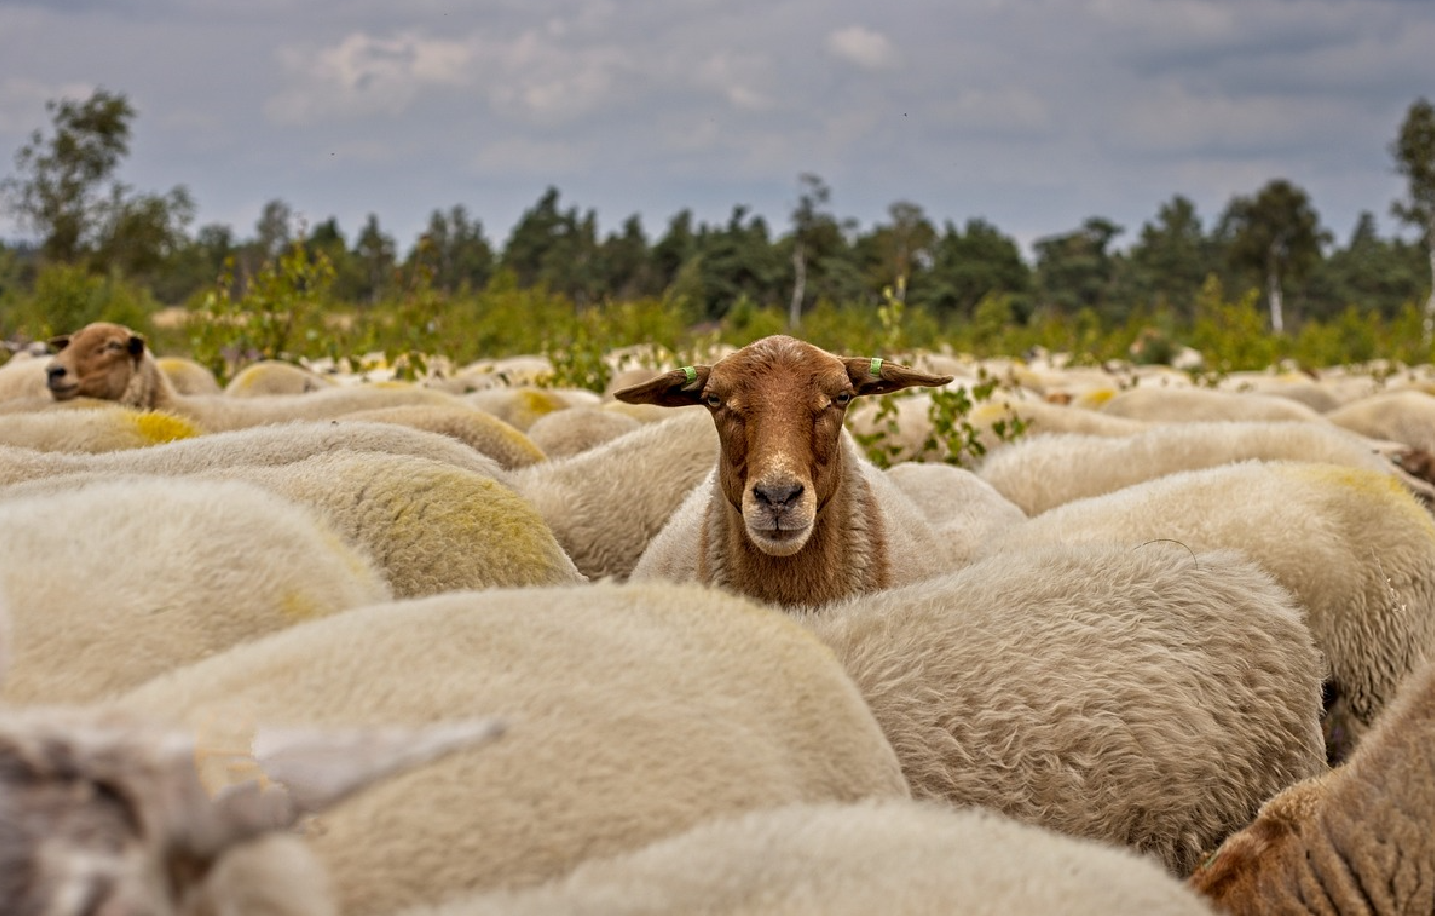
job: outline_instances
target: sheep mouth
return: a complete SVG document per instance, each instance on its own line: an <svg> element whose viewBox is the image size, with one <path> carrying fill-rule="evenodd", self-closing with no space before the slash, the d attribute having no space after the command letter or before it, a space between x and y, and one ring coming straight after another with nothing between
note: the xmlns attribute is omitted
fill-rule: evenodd
<svg viewBox="0 0 1435 916"><path fill-rule="evenodd" d="M786 556L795 553L803 547L812 533L812 525L808 523L798 525L787 519L755 519L746 526L748 537L756 547L764 553L776 556Z"/></svg>
<svg viewBox="0 0 1435 916"><path fill-rule="evenodd" d="M67 400L77 396L79 386L78 382L67 385L59 385L51 384L47 386L52 396L56 400Z"/></svg>

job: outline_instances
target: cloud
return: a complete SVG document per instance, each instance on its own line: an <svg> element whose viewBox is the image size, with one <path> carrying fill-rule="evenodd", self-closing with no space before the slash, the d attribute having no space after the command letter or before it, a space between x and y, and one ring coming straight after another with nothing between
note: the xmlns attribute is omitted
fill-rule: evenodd
<svg viewBox="0 0 1435 916"><path fill-rule="evenodd" d="M865 70L874 71L889 68L897 63L896 51L889 39L881 33L861 26L852 26L829 32L825 44L829 52L843 60Z"/></svg>
<svg viewBox="0 0 1435 916"><path fill-rule="evenodd" d="M26 134L48 123L49 118L45 110L45 103L52 100L84 100L91 95L95 87L91 84L79 82L48 83L22 78L7 78L0 81L0 133Z"/></svg>

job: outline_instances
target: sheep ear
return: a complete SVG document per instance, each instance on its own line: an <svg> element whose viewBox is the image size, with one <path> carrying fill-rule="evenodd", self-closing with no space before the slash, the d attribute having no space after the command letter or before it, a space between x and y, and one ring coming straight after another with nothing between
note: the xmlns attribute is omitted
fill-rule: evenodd
<svg viewBox="0 0 1435 916"><path fill-rule="evenodd" d="M659 406L686 406L699 404L711 370L711 366L688 366L665 373L650 381L619 390L612 395L619 401L632 404L651 404Z"/></svg>
<svg viewBox="0 0 1435 916"><path fill-rule="evenodd" d="M391 728L259 730L253 743L253 762L259 778L221 789L213 799L222 831L212 842L228 843L291 827L303 816L319 813L379 781L460 750L476 747L503 735L507 724L495 718L444 723L422 728Z"/></svg>
<svg viewBox="0 0 1435 916"><path fill-rule="evenodd" d="M129 354L135 357L139 357L144 353L146 345L145 339L141 336L137 334L132 334L128 340L126 347Z"/></svg>
<svg viewBox="0 0 1435 916"><path fill-rule="evenodd" d="M71 342L71 335L59 335L51 338L47 341L48 347L58 353L64 350Z"/></svg>
<svg viewBox="0 0 1435 916"><path fill-rule="evenodd" d="M885 394L911 387L938 387L951 382L954 377L929 375L889 361L873 358L845 358L844 362L857 395Z"/></svg>

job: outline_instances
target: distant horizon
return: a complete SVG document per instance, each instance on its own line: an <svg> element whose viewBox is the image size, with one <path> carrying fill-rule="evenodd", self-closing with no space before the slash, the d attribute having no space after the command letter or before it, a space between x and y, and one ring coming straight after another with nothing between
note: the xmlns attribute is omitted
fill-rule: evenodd
<svg viewBox="0 0 1435 916"><path fill-rule="evenodd" d="M281 198L312 225L334 216L351 243L370 212L406 252L436 210L463 203L496 249L549 185L559 188L562 206L595 211L604 236L636 211L651 242L683 208L699 222L722 225L736 204L765 219L776 236L788 231L801 172L819 174L833 190L830 211L869 230L898 199L916 203L936 226L982 218L1018 241L1028 259L1034 239L1071 231L1097 215L1124 227L1113 247L1126 250L1162 204L1178 193L1192 200L1208 231L1230 199L1282 177L1306 190L1324 225L1343 246L1362 211L1372 212L1382 237L1414 237L1389 211L1406 190L1387 151L1411 102L1435 93L1428 56L1435 43L1435 2L1410 0L974 0L957 8L934 0L904 0L877 11L851 0L694 0L678 5L626 0L500 0L479 7L450 0L313 2L297 7L274 0L235 6L197 0L0 0L0 174L13 174L13 156L32 130L47 128L46 99L86 97L95 87L125 94L138 111L121 179L138 191L160 193L182 183L197 203L194 228L218 222L248 239L266 201ZM25 237L5 215L0 238Z"/></svg>

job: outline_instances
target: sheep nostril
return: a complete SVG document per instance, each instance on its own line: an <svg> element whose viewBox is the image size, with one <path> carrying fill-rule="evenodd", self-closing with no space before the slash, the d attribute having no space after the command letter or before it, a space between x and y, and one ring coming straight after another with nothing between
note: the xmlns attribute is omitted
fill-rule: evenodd
<svg viewBox="0 0 1435 916"><path fill-rule="evenodd" d="M47 376L50 381L54 381L64 377L67 373L67 371L64 367L56 366L47 367Z"/></svg>
<svg viewBox="0 0 1435 916"><path fill-rule="evenodd" d="M754 494L758 501L770 508L777 509L788 508L800 497L805 489L801 483L789 484L761 485L754 487Z"/></svg>

